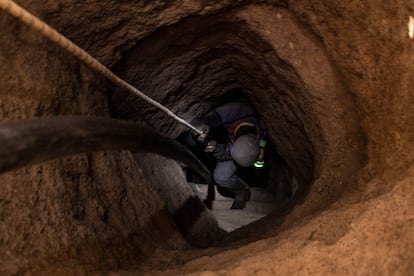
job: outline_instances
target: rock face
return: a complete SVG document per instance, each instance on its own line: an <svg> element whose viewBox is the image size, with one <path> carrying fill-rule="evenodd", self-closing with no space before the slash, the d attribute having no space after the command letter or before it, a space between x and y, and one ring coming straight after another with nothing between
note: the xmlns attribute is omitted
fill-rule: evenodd
<svg viewBox="0 0 414 276"><path fill-rule="evenodd" d="M254 105L264 122L277 153L284 161L282 168L272 164L269 182L276 183L279 170L287 170L300 189L287 212L274 214L230 234L215 248L188 250L197 238L178 225L172 205L185 201L182 172L177 164L151 156L134 158L130 152L109 152L81 155L49 162L0 175L0 271L6 273L47 271L51 272L114 271L181 274L205 271L227 274L334 274L410 274L414 269L414 204L413 129L414 105L409 93L414 83L414 45L408 34L407 22L414 11L414 6L400 0L379 4L373 1L342 3L335 1L207 1L98 1L21 1L22 5L46 21L107 65L125 79L188 120L200 115L221 102L242 95ZM111 116L145 123L174 138L184 130L162 113L107 82L58 47L1 11L0 52L0 120L5 121L39 116L80 115ZM201 234L204 225L211 224L208 214L191 226Z"/></svg>

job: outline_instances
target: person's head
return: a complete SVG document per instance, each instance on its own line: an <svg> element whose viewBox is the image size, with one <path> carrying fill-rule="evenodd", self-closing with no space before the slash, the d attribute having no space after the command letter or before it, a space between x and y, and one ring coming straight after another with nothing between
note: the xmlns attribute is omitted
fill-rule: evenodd
<svg viewBox="0 0 414 276"><path fill-rule="evenodd" d="M232 157L236 163L243 167L248 167L253 165L256 160L259 153L259 141L257 137L253 134L245 134L237 138L233 144L232 152L231 153Z"/></svg>

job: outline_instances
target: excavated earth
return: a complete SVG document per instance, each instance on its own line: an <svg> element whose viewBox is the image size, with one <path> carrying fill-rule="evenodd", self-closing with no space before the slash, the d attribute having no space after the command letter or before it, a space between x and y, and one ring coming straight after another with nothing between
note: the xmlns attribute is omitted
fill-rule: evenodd
<svg viewBox="0 0 414 276"><path fill-rule="evenodd" d="M40 273L67 274L106 273L164 275L272 275L313 274L412 275L414 270L414 128L414 101L410 93L414 84L414 41L408 34L409 17L414 15L414 4L403 1L350 1L345 4L335 0L213 1L34 1L20 0L20 4L51 25L94 56L120 76L189 121L223 102L242 95L254 105L265 125L279 161L270 164L269 184L274 186L283 176L297 191L288 205L253 223L226 234L221 230L212 214L195 198L179 164L172 160L148 153L135 154L128 151L87 153L42 163L0 175L0 274ZM185 128L138 98L110 83L65 51L1 10L0 15L0 120L4 122L29 118L68 115L81 115L119 118L148 125L175 140Z"/></svg>

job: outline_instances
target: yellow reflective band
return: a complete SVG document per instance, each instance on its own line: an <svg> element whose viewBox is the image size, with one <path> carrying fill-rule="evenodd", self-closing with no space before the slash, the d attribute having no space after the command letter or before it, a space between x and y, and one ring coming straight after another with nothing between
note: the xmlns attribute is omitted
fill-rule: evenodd
<svg viewBox="0 0 414 276"><path fill-rule="evenodd" d="M240 127L245 126L255 127L256 128L257 138L259 135L259 131L257 127L257 126L252 123L248 122L244 122L242 123L241 123L236 127L234 131L234 135L236 136L237 132L240 128Z"/></svg>

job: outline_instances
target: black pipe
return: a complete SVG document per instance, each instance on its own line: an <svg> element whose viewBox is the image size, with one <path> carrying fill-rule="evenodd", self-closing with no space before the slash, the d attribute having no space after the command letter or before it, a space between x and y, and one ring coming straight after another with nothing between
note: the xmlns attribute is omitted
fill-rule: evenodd
<svg viewBox="0 0 414 276"><path fill-rule="evenodd" d="M210 184L211 180L210 172L188 149L176 141L157 132L150 128L128 121L99 117L73 116L62 116L60 117L38 118L0 124L0 173L2 173L45 161L75 154L111 150L129 150L137 152L151 152L182 162L201 176Z"/></svg>

